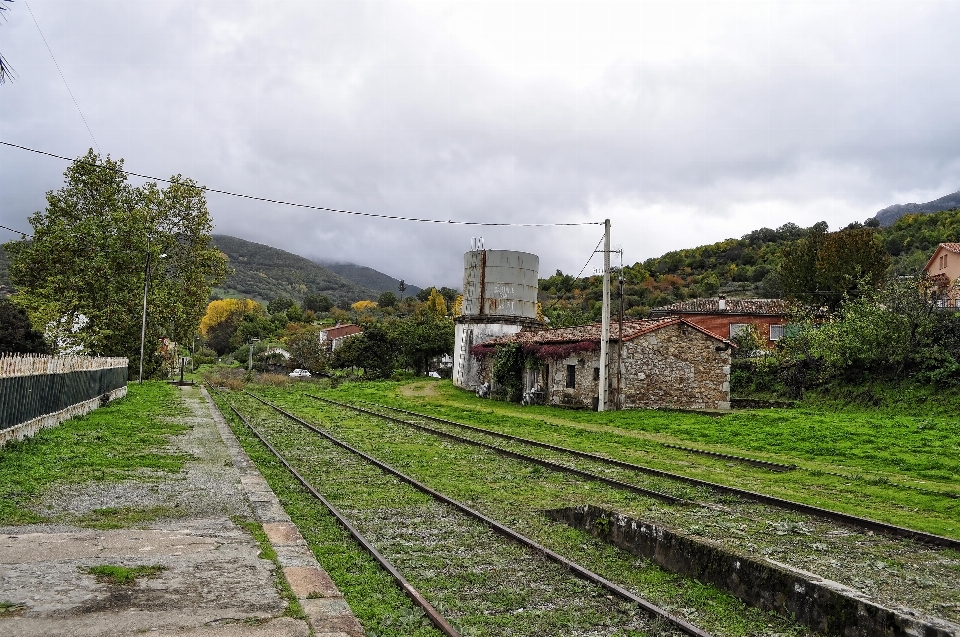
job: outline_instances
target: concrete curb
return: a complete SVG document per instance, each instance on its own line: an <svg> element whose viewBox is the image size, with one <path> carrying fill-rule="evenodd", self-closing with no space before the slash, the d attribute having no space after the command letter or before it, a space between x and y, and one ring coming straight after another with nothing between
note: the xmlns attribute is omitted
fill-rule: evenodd
<svg viewBox="0 0 960 637"><path fill-rule="evenodd" d="M281 506L279 500L255 465L246 454L205 388L201 386L201 391L234 464L241 476L241 487L249 501L255 517L261 525L277 555L285 578L299 601L315 634L319 637L364 637L365 633L334 583L318 563L298 529Z"/></svg>

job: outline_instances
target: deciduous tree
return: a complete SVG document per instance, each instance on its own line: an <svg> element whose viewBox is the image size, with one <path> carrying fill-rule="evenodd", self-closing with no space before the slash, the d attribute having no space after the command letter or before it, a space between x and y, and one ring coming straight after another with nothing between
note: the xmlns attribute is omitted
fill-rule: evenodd
<svg viewBox="0 0 960 637"><path fill-rule="evenodd" d="M212 221L206 206L204 191L191 180L177 174L164 189L151 182L137 188L128 184L122 162L90 152L73 162L65 172L65 184L60 190L47 192L47 208L30 216L33 239L11 242L5 246L11 258L10 277L17 289L16 299L38 327L61 324L79 326L73 337L82 350L96 355L129 357L132 369L138 367L142 300L145 276L149 274L147 349L150 354L145 362L145 370L155 369L160 361L151 355L160 337L187 343L202 318L212 285L222 282L227 272L225 256L211 244ZM151 267L146 269L148 253Z"/></svg>

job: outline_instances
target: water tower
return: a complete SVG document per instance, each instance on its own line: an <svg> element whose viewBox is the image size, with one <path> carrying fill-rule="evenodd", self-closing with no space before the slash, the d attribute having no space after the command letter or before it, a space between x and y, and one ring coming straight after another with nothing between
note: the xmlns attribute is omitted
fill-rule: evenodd
<svg viewBox="0 0 960 637"><path fill-rule="evenodd" d="M536 328L541 325L537 320L538 277L539 257L530 253L505 250L484 250L481 239L475 239L471 251L464 253L464 271L462 315L456 319L453 376L455 386L472 390L477 387L477 361L470 356L470 348L493 338L518 333L523 327Z"/></svg>

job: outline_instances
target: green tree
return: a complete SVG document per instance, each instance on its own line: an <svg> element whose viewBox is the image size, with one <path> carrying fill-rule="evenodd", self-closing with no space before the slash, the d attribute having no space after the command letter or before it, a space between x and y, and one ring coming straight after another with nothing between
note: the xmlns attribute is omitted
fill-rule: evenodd
<svg viewBox="0 0 960 637"><path fill-rule="evenodd" d="M455 327L453 320L444 316L439 316L430 311L422 310L408 318L392 323L392 331L401 348L401 363L405 366L411 368L419 375L424 373L430 360L435 357L453 353Z"/></svg>
<svg viewBox="0 0 960 637"><path fill-rule="evenodd" d="M397 359L401 349L398 339L381 323L372 323L365 328L364 332L346 339L342 345L336 349L333 355L332 365L337 368L354 367L363 368L365 377L369 379L389 378L396 366Z"/></svg>
<svg viewBox="0 0 960 637"><path fill-rule="evenodd" d="M273 314L284 313L293 306L296 304L292 299L285 297L277 297L269 302L267 306L267 310L269 314Z"/></svg>
<svg viewBox="0 0 960 637"><path fill-rule="evenodd" d="M26 312L14 304L10 299L0 297L0 352L15 353L28 353L47 354L50 349L44 338L43 334L33 329Z"/></svg>
<svg viewBox="0 0 960 637"><path fill-rule="evenodd" d="M863 294L867 290L876 288L883 280L890 263L890 259L876 230L864 227L855 227L828 234L826 224L822 222L813 227L807 236L784 248L780 267L781 281L786 295L812 305L825 305L834 310L838 308L845 297Z"/></svg>
<svg viewBox="0 0 960 637"><path fill-rule="evenodd" d="M296 367L306 369L312 372L317 373L324 371L329 363L329 356L324 347L322 347L319 339L321 328L313 325L300 327L285 337L284 341L291 358L290 362Z"/></svg>
<svg viewBox="0 0 960 637"><path fill-rule="evenodd" d="M178 342L187 342L195 332L206 307L212 285L223 282L227 271L225 256L211 242L212 223L201 186L177 174L163 190L154 183L131 187L122 171L123 162L101 157L91 150L66 168L64 187L47 193L47 208L30 216L34 239L9 242L5 246L11 259L10 277L17 289L15 301L26 309L35 326L76 326L74 337L79 349L94 355L129 357L132 370L139 365L140 322L145 275L149 274L148 319L146 372L158 368L160 361L151 354L159 338L166 337Z"/></svg>
<svg viewBox="0 0 960 637"><path fill-rule="evenodd" d="M396 295L389 291L388 291L381 294L378 299L378 305L383 308L388 308L396 306L398 299Z"/></svg>
<svg viewBox="0 0 960 637"><path fill-rule="evenodd" d="M303 309L318 312L329 312L334 306L333 302L325 295L319 294L313 294L305 296L303 303Z"/></svg>

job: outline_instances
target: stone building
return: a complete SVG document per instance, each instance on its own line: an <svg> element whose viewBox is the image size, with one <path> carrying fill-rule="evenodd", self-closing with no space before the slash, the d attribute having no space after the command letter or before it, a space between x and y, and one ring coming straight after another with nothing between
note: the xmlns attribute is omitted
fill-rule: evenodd
<svg viewBox="0 0 960 637"><path fill-rule="evenodd" d="M659 319L624 321L621 341L618 323L612 323L609 353L609 393L611 405L621 409L640 408L663 408L728 410L730 406L730 364L732 344L726 339L682 317L668 317ZM600 365L599 360L601 324L576 327L523 332L489 341L472 349L474 357L484 362L479 367L482 381L491 382L492 356L498 346L511 342L520 343L532 364L523 382L527 391L536 391L546 403L579 406L596 409L599 390Z"/></svg>

